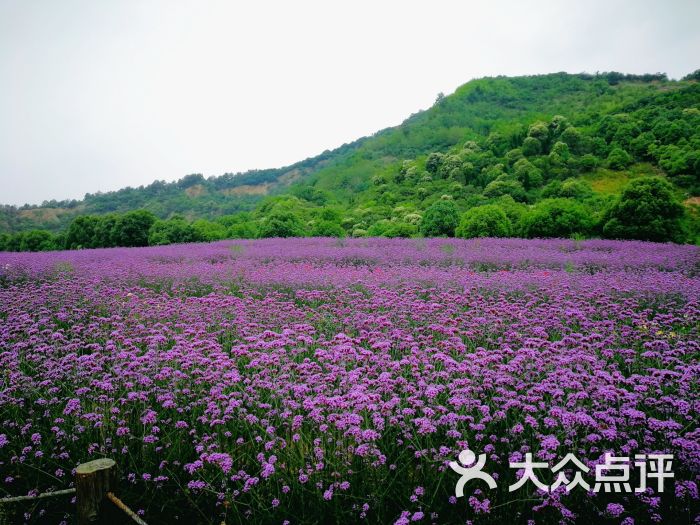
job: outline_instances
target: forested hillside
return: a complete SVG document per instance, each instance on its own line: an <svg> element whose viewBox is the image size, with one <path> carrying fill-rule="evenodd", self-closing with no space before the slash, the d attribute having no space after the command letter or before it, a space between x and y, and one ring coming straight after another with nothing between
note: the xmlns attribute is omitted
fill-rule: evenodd
<svg viewBox="0 0 700 525"><path fill-rule="evenodd" d="M85 196L81 201L46 202L42 206L4 207L0 212L0 249L19 250L138 245L245 237L320 235L329 236L447 236L602 237L684 242L697 242L700 186L700 88L698 71L681 81L668 81L664 75L576 74L486 78L469 82L448 96L439 96L432 108L413 115L400 125L288 167L205 178L195 173L170 184L159 180L147 186Z"/></svg>

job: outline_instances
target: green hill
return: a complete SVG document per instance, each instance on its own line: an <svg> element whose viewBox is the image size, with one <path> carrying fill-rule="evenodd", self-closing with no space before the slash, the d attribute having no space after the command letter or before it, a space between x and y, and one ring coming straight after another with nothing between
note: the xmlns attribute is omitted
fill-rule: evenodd
<svg viewBox="0 0 700 525"><path fill-rule="evenodd" d="M149 210L158 220L151 243L247 236L284 235L383 235L454 234L456 227L431 231L429 223L437 212L463 219L464 213L476 207L466 222L491 225L484 230L460 228L461 235L500 232L507 235L544 236L560 235L642 237L657 240L693 240L697 234L697 204L700 193L700 86L697 72L680 81L668 81L664 75L570 74L485 78L468 82L448 96L439 96L432 108L414 114L401 124L290 166L207 178L194 174L171 183L157 181L147 186L85 196L81 201L45 202L42 206L4 207L0 210L0 231L11 233L37 229L66 234L77 215L109 216L107 227L116 223L119 215L132 210ZM668 180L670 186L647 188L646 193L670 192L671 200L684 203L683 208L646 208L650 222L666 213L674 225L658 226L656 236L633 229L633 225L609 226L621 208L619 196L631 182L653 176ZM94 226L87 227L93 238L81 238L66 247L112 245L118 233L99 236ZM494 220L501 221L505 215L508 230L492 230ZM5 235L5 248L18 249L22 239L9 244ZM64 236L43 245L66 245ZM484 224L480 214L497 213Z"/></svg>

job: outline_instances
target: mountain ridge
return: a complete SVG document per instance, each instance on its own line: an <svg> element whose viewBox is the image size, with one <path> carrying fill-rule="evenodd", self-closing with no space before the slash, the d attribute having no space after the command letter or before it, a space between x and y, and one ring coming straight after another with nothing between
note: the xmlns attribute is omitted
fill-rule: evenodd
<svg viewBox="0 0 700 525"><path fill-rule="evenodd" d="M628 109L656 103L667 93L681 92L686 94L691 108L695 107L693 87L697 84L697 72L680 81L668 80L664 74L628 75L614 72L598 74L570 74L559 73L513 77L498 76L474 79L460 86L450 95L440 96L431 107L414 113L401 123L287 166L205 178L200 174L189 174L174 182L156 181L146 186L86 195L79 201L48 201L36 206L3 206L0 212L0 231L15 232L38 228L56 232L64 230L75 217L82 214L102 215L144 209L163 219L173 216L182 216L189 220L203 219L212 220L227 215L256 211L266 199L319 191L327 204L349 207L356 206L358 200L372 194L374 177L390 178L403 161L415 161L422 168L428 154L447 151L463 143L472 141L490 148L497 156L520 147L532 123L547 121L558 115L565 115L569 125L595 141L600 139L598 128L607 115L624 114ZM698 145L688 143L691 135L685 134L678 144L692 152ZM613 139L608 136L606 148L597 143L595 154L607 154ZM684 181L690 185L684 200L696 197L696 183ZM503 144L494 149L486 143L499 139ZM636 163L648 161L644 152L634 159ZM654 170L664 175L656 159L652 162ZM549 177L548 166L537 166ZM583 175L575 169L570 174L576 177ZM505 166L504 174L513 166Z"/></svg>

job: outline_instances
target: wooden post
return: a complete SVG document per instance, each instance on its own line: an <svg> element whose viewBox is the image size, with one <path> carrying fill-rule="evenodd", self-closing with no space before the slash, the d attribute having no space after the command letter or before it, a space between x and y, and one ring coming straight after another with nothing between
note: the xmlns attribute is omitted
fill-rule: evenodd
<svg viewBox="0 0 700 525"><path fill-rule="evenodd" d="M101 509L107 493L115 489L116 479L115 461L107 458L102 458L79 465L76 469L75 480L77 500L77 509L78 525L85 525L97 523L100 518Z"/></svg>

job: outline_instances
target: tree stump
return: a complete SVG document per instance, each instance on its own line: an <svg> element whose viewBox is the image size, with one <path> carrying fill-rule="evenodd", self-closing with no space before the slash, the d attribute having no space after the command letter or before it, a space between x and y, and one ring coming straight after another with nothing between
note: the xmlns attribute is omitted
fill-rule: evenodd
<svg viewBox="0 0 700 525"><path fill-rule="evenodd" d="M115 461L107 458L102 458L79 465L76 469L75 480L77 499L77 509L78 525L94 524L99 522L106 493L115 489L116 475Z"/></svg>

